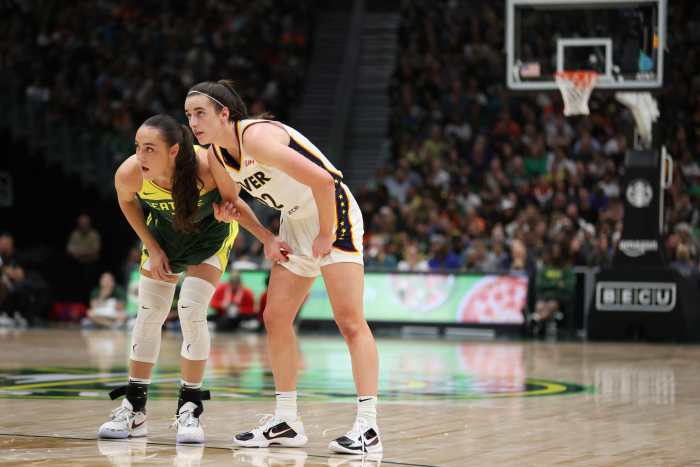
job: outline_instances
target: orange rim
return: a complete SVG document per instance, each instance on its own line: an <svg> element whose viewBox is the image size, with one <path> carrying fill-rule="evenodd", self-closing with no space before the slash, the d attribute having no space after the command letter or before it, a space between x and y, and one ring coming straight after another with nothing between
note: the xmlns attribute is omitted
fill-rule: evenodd
<svg viewBox="0 0 700 467"><path fill-rule="evenodd" d="M583 88L590 86L595 83L598 74L593 71L583 71L579 70L575 71L566 70L564 71L560 71L555 73L555 77L563 80L572 82L576 87Z"/></svg>

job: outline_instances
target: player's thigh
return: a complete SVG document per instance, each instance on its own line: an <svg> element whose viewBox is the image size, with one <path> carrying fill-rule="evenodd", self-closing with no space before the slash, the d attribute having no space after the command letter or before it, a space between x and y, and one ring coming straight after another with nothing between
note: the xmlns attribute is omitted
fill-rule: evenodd
<svg viewBox="0 0 700 467"><path fill-rule="evenodd" d="M279 264L277 264L272 267L267 293L267 301L264 313L264 319L266 323L283 321L291 323L307 295L316 277L311 277L301 276L292 272Z"/></svg>
<svg viewBox="0 0 700 467"><path fill-rule="evenodd" d="M334 316L339 325L345 322L351 321L356 323L364 320L363 305L364 283L364 266L358 263L346 262L340 262L321 267L321 270L327 291L333 310Z"/></svg>
<svg viewBox="0 0 700 467"><path fill-rule="evenodd" d="M204 263L200 263L202 264L188 266L186 270L186 276L191 277L196 277L203 280L207 281L215 287L218 285L222 274L221 270L215 267L210 264Z"/></svg>

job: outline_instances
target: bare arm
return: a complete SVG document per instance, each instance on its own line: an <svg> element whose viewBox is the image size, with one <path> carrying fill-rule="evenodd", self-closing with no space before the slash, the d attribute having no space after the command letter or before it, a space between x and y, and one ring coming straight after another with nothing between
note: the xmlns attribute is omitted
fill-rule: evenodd
<svg viewBox="0 0 700 467"><path fill-rule="evenodd" d="M311 189L319 212L320 235L333 236L335 228L335 185L333 177L325 170L310 161L288 146L289 136L286 131L272 124L256 124L246 131L245 140L245 147L254 158L264 164L278 168L293 178Z"/></svg>
<svg viewBox="0 0 700 467"><path fill-rule="evenodd" d="M118 168L115 177L115 185L119 206L130 225L146 248L152 261L151 270L155 279L162 280L170 280L165 274L171 274L168 259L155 238L147 226L140 203L136 195L142 184L142 178L138 168L134 163L135 156L131 156Z"/></svg>
<svg viewBox="0 0 700 467"><path fill-rule="evenodd" d="M287 259L278 251L281 249L290 252L289 246L279 242L271 231L264 227L248 204L239 197L240 187L232 179L215 155L211 146L208 153L208 162L212 174L223 200L220 206L214 203L215 217L220 220L228 219L234 208L239 213L236 221L265 245L267 257L276 261L283 261ZM275 244L276 240L279 244Z"/></svg>
<svg viewBox="0 0 700 467"><path fill-rule="evenodd" d="M229 175L219 159L215 156L213 146L210 146L207 153L207 158L209 169L214 179L217 188L223 200L230 202L235 203L239 200L240 187Z"/></svg>
<svg viewBox="0 0 700 467"><path fill-rule="evenodd" d="M140 175L133 168L129 158L119 167L115 175L115 186L117 194L119 206L130 225L145 246L149 251L154 247L160 248L157 241L147 227L141 206L136 194L140 188Z"/></svg>
<svg viewBox="0 0 700 467"><path fill-rule="evenodd" d="M239 223L262 243L266 243L274 238L274 234L265 227L262 224L248 204L242 200L239 200L235 205L240 214Z"/></svg>

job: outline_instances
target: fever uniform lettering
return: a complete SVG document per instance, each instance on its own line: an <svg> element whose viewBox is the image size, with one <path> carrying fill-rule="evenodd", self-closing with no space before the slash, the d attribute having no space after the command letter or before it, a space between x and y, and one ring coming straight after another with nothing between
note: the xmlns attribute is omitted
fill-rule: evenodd
<svg viewBox="0 0 700 467"><path fill-rule="evenodd" d="M216 156L228 170L231 176L244 190L263 203L291 217L298 218L308 217L316 214L316 207L313 194L310 188L279 169L261 164L249 155L239 145L240 162L235 159L225 148L214 145L214 151ZM240 142L247 127L259 123L268 122L283 127L290 137L289 146L303 156L330 173L336 181L337 189L342 189L342 173L334 167L318 148L300 133L293 128L278 122L254 119L249 119L236 122L235 129Z"/></svg>

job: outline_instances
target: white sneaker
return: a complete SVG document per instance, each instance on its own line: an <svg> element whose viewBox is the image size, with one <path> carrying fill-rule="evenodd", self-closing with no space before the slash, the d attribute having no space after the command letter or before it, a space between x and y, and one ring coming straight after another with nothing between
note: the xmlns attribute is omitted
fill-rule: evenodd
<svg viewBox="0 0 700 467"><path fill-rule="evenodd" d="M356 420L351 431L329 443L329 449L334 452L352 454L383 453L383 448L377 426L372 426L365 423L361 420Z"/></svg>
<svg viewBox="0 0 700 467"><path fill-rule="evenodd" d="M303 446L309 441L304 432L303 424L299 418L294 422L289 421L277 418L272 415L264 415L260 421L261 425L253 430L235 435L233 439L234 444L244 447L268 447L272 445L276 445L288 447L298 447Z"/></svg>
<svg viewBox="0 0 700 467"><path fill-rule="evenodd" d="M131 437L141 437L147 435L146 414L142 412L134 412L131 403L125 398L120 407L112 411L109 421L101 425L98 431L98 438L114 438L121 439Z"/></svg>
<svg viewBox="0 0 700 467"><path fill-rule="evenodd" d="M194 415L197 405L192 402L187 402L181 406L172 426L177 426L176 443L204 443L205 438L203 429L200 423L199 417Z"/></svg>

